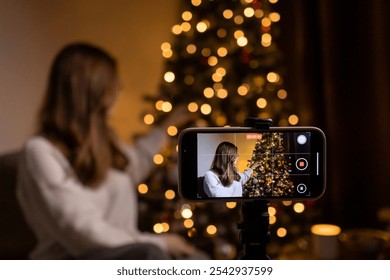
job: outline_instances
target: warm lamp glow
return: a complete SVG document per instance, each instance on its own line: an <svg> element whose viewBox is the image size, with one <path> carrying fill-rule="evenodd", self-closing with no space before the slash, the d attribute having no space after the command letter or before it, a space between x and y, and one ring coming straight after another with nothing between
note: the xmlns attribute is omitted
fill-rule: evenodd
<svg viewBox="0 0 390 280"><path fill-rule="evenodd" d="M226 202L226 207L230 209L234 209L236 207L237 203L235 202Z"/></svg>
<svg viewBox="0 0 390 280"><path fill-rule="evenodd" d="M340 234L341 230L341 228L340 227L336 225L326 224L316 224L318 225L313 225L311 228L311 232L316 235L325 236L336 236Z"/></svg>

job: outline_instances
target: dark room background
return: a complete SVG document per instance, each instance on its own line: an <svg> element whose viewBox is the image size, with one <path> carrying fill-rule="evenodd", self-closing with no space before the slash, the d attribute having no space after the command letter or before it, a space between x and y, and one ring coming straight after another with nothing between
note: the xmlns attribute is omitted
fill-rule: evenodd
<svg viewBox="0 0 390 280"><path fill-rule="evenodd" d="M319 201L325 220L349 227L381 227L385 221L378 218L378 213L390 204L390 150L389 146L390 130L389 117L390 97L390 63L389 50L390 44L389 21L390 2L383 0L368 1L299 0L295 1L279 1L280 12L283 17L280 46L283 50L287 66L286 85L301 115L301 125L315 125L321 127L327 135L328 160L327 190L323 198Z"/></svg>

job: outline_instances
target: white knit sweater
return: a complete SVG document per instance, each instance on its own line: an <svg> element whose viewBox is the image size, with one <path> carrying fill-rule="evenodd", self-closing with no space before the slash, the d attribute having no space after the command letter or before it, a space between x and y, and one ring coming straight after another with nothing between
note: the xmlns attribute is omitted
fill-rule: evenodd
<svg viewBox="0 0 390 280"><path fill-rule="evenodd" d="M72 256L76 257L97 249L110 248L132 243L146 242L155 244L165 250L166 245L162 237L155 234L140 232L137 227L138 207L135 186L147 176L153 165L152 160L153 155L159 151L167 139L162 129L156 129L145 138L140 139L133 147L124 147L125 154L129 157L130 165L126 173L112 169L108 173L107 179L96 189L85 188L76 178L68 161L59 150L43 137L36 136L28 140L24 149L24 156L19 165L17 195L26 218L36 235L38 243L30 258L35 259L60 259Z"/></svg>

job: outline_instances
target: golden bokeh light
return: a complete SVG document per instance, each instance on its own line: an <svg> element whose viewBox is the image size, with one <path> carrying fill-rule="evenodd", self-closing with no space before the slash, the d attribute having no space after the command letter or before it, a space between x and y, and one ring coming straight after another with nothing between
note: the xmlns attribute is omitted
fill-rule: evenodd
<svg viewBox="0 0 390 280"><path fill-rule="evenodd" d="M208 27L206 23L207 22L202 21L198 23L197 22L196 28L198 31L198 32L202 33L206 31Z"/></svg>
<svg viewBox="0 0 390 280"><path fill-rule="evenodd" d="M228 91L225 89L219 89L217 92L217 94L218 98L223 99L227 98L228 94Z"/></svg>
<svg viewBox="0 0 390 280"><path fill-rule="evenodd" d="M268 208L268 212L270 216L275 216L276 214L276 208L271 206L269 207Z"/></svg>
<svg viewBox="0 0 390 280"><path fill-rule="evenodd" d="M264 98L259 98L256 103L257 106L262 109L266 107L267 105L267 100Z"/></svg>
<svg viewBox="0 0 390 280"><path fill-rule="evenodd" d="M246 9L245 7L244 14L245 16L249 18L254 16L255 12L253 8L251 7L247 7Z"/></svg>
<svg viewBox="0 0 390 280"><path fill-rule="evenodd" d="M160 234L164 232L164 229L162 224L160 223L156 223L153 227L153 231L158 234Z"/></svg>
<svg viewBox="0 0 390 280"><path fill-rule="evenodd" d="M169 126L167 129L167 131L168 135L173 136L177 135L178 131L177 127L175 126Z"/></svg>
<svg viewBox="0 0 390 280"><path fill-rule="evenodd" d="M297 125L299 121L299 119L297 115L293 114L289 116L288 121L291 125Z"/></svg>
<svg viewBox="0 0 390 280"><path fill-rule="evenodd" d="M190 45L187 45L186 49L189 54L194 54L196 51L197 50L196 45L192 44L188 44Z"/></svg>
<svg viewBox="0 0 390 280"><path fill-rule="evenodd" d="M229 9L227 9L223 11L223 14L224 18L229 19L231 19L233 16L233 11Z"/></svg>
<svg viewBox="0 0 390 280"><path fill-rule="evenodd" d="M210 105L206 103L202 105L200 109L201 113L205 115L209 115L211 113L212 109Z"/></svg>
<svg viewBox="0 0 390 280"><path fill-rule="evenodd" d="M207 234L212 236L216 234L217 232L217 227L214 225L210 225L208 226L207 226L206 230Z"/></svg>
<svg viewBox="0 0 390 280"><path fill-rule="evenodd" d="M162 110L162 106L164 102L163 100L158 100L155 104L156 109L160 111Z"/></svg>
<svg viewBox="0 0 390 280"><path fill-rule="evenodd" d="M234 17L234 21L237 25L241 25L244 21L244 18L240 15L238 15Z"/></svg>
<svg viewBox="0 0 390 280"><path fill-rule="evenodd" d="M225 57L228 53L227 49L225 47L221 47L219 48L218 48L217 52L218 56L223 57Z"/></svg>
<svg viewBox="0 0 390 280"><path fill-rule="evenodd" d="M155 154L153 158L153 162L158 165L162 164L164 161L164 157L160 154Z"/></svg>
<svg viewBox="0 0 390 280"><path fill-rule="evenodd" d="M192 102L188 104L188 110L191 112L196 112L198 109L198 104L194 102Z"/></svg>
<svg viewBox="0 0 390 280"><path fill-rule="evenodd" d="M213 89L209 87L208 87L204 89L203 92L204 96L207 98L212 98L214 95L214 89Z"/></svg>
<svg viewBox="0 0 390 280"><path fill-rule="evenodd" d="M241 37L237 39L237 42L238 46L243 47L247 45L248 43L248 39L245 37Z"/></svg>
<svg viewBox="0 0 390 280"><path fill-rule="evenodd" d="M172 109L173 108L171 103L167 101L165 101L162 103L161 110L164 112L170 112Z"/></svg>
<svg viewBox="0 0 390 280"><path fill-rule="evenodd" d="M181 215L184 219L188 219L192 217L193 215L193 214L192 210L188 208L185 208L181 210Z"/></svg>
<svg viewBox="0 0 390 280"><path fill-rule="evenodd" d="M142 183L143 184L139 184L138 187L138 192L141 194L146 194L148 191L148 186L146 184Z"/></svg>
<svg viewBox="0 0 390 280"><path fill-rule="evenodd" d="M282 228L278 228L276 233L278 237L282 238L286 236L287 234L287 230L285 228L281 227Z"/></svg>
<svg viewBox="0 0 390 280"><path fill-rule="evenodd" d="M172 33L176 35L178 35L182 33L182 31L183 31L181 26L179 25L174 25L171 30L172 30Z"/></svg>
<svg viewBox="0 0 390 280"><path fill-rule="evenodd" d="M218 58L215 56L210 56L208 59L208 64L211 66L215 66L218 62Z"/></svg>
<svg viewBox="0 0 390 280"><path fill-rule="evenodd" d="M183 223L184 227L188 228L192 228L194 225L194 221L191 219L185 219Z"/></svg>
<svg viewBox="0 0 390 280"><path fill-rule="evenodd" d="M272 36L268 33L264 33L261 38L261 44L265 47L269 47L271 45L272 41Z"/></svg>
<svg viewBox="0 0 390 280"><path fill-rule="evenodd" d="M271 20L269 18L265 17L261 20L262 25L265 27L269 27L271 24Z"/></svg>
<svg viewBox="0 0 390 280"><path fill-rule="evenodd" d="M269 14L269 16L272 22L276 22L280 21L281 17L279 13L275 12L273 12Z"/></svg>
<svg viewBox="0 0 390 280"><path fill-rule="evenodd" d="M192 13L189 11L184 11L182 14L182 19L186 21L190 21L192 18Z"/></svg>
<svg viewBox="0 0 390 280"><path fill-rule="evenodd" d="M183 22L181 25L181 27L183 31L183 32L187 32L191 30L191 24L188 22Z"/></svg>
<svg viewBox="0 0 390 280"><path fill-rule="evenodd" d="M275 83L279 81L280 79L280 77L277 73L273 72L269 72L267 75L267 80L272 83Z"/></svg>
<svg viewBox="0 0 390 280"><path fill-rule="evenodd" d="M237 205L237 203L235 202L226 202L226 207L229 209L234 209Z"/></svg>
<svg viewBox="0 0 390 280"><path fill-rule="evenodd" d="M150 114L146 114L144 117L144 123L148 125L150 125L154 123L154 116Z"/></svg>
<svg viewBox="0 0 390 280"><path fill-rule="evenodd" d="M174 191L170 189L166 191L165 194L165 198L169 200L170 200L174 199L176 195Z"/></svg>
<svg viewBox="0 0 390 280"><path fill-rule="evenodd" d="M287 98L287 91L283 89L279 89L281 90L278 90L277 95L279 99L283 100Z"/></svg>
<svg viewBox="0 0 390 280"><path fill-rule="evenodd" d="M305 209L305 207L303 203L295 203L293 207L294 211L297 213L302 213Z"/></svg>
<svg viewBox="0 0 390 280"><path fill-rule="evenodd" d="M175 74L171 71L169 71L165 73L164 76L164 80L169 83L173 82L175 79Z"/></svg>

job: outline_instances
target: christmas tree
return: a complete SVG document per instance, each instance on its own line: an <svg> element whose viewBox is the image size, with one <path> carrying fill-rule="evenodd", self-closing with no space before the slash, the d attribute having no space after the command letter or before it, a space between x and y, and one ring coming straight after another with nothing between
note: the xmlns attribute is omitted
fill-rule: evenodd
<svg viewBox="0 0 390 280"><path fill-rule="evenodd" d="M282 126L298 124L298 116L292 113L293 108L287 97L287 92L283 84L284 67L281 53L276 43L279 33L278 24L281 15L276 12L277 0L191 0L183 2L180 21L172 27L173 38L172 42L163 42L161 48L166 67L158 94L150 94L144 98L153 105L152 111L144 113L144 122L148 125L157 124L176 107L182 105L186 106L189 112L196 114L197 120L184 126L242 126L246 117L272 118L275 124ZM240 207L236 202L222 203L189 203L181 200L177 193L177 133L185 127L171 127L166 131L171 137L171 145L163 152L155 156L156 167L153 173L139 188L141 208L140 229L161 233L168 231L179 233L183 235L215 259L232 259L236 258L239 239L237 225L240 219ZM287 178L274 190L285 192L289 192L290 184ZM281 165L280 170L288 168L284 159L275 159L276 164Z"/></svg>
<svg viewBox="0 0 390 280"><path fill-rule="evenodd" d="M294 186L290 177L289 172L291 169L291 163L287 155L284 154L285 150L283 143L283 133L271 132L262 133L262 138L256 141L252 157L249 161L249 165L256 163L260 163L253 171L252 177L244 186L244 196L249 197L281 197L279 196L288 197L294 193Z"/></svg>

